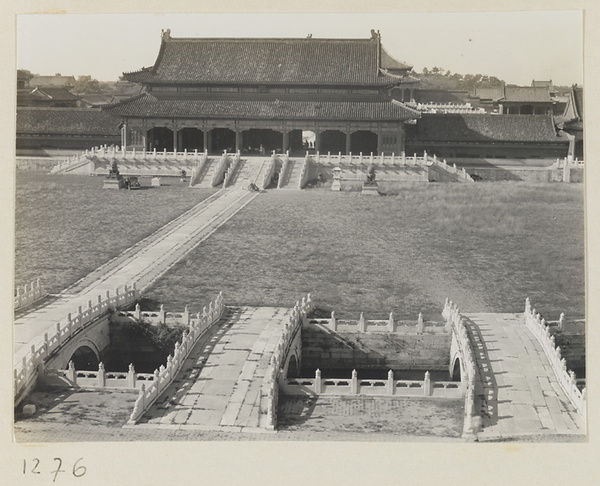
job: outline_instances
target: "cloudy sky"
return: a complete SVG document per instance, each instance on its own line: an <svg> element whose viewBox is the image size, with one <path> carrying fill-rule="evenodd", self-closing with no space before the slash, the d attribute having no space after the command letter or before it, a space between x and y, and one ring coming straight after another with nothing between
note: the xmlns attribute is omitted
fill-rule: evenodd
<svg viewBox="0 0 600 486"><path fill-rule="evenodd" d="M17 21L17 67L40 74L89 75L100 80L116 80L121 73L153 65L159 48L161 29L171 29L172 37L299 37L362 38L370 37L370 29L380 30L384 47L393 56L414 66L415 70L437 66L454 72L493 75L515 84L529 85L532 79L552 79L556 85L582 84L583 66L582 13L574 11L559 11L472 13L394 14L176 14L19 15Z"/></svg>

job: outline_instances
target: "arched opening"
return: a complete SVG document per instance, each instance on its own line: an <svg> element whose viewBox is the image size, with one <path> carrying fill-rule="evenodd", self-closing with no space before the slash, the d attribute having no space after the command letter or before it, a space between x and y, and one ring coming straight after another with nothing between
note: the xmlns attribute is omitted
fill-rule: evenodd
<svg viewBox="0 0 600 486"><path fill-rule="evenodd" d="M323 153L331 152L332 153L338 153L340 152L345 153L346 147L346 134L340 131L336 130L326 130L320 133L320 152Z"/></svg>
<svg viewBox="0 0 600 486"><path fill-rule="evenodd" d="M378 140L377 134L371 131L364 130L360 130L351 134L350 147L351 145L351 151L353 154L357 154L361 152L366 155L371 154L369 153L377 154Z"/></svg>
<svg viewBox="0 0 600 486"><path fill-rule="evenodd" d="M250 129L242 132L242 147L245 152L250 154L269 155L274 150L281 152L283 144L283 137L282 133L271 129Z"/></svg>
<svg viewBox="0 0 600 486"><path fill-rule="evenodd" d="M197 128L191 127L185 127L179 131L181 139L182 146L178 147L178 151L182 151L186 149L189 151L197 150L202 152L204 150L203 137L203 132Z"/></svg>
<svg viewBox="0 0 600 486"><path fill-rule="evenodd" d="M211 130L212 143L211 150L214 153L221 153L225 150L230 153L235 151L235 132L227 128L215 128Z"/></svg>
<svg viewBox="0 0 600 486"><path fill-rule="evenodd" d="M301 148L304 154L307 151L311 153L316 153L316 132L309 130L301 130Z"/></svg>
<svg viewBox="0 0 600 486"><path fill-rule="evenodd" d="M460 358L457 357L454 362L454 365L452 370L451 379L453 381L461 381L461 375Z"/></svg>
<svg viewBox="0 0 600 486"><path fill-rule="evenodd" d="M287 377L290 378L295 378L300 376L300 371L297 360L295 355L292 355L289 362L288 369Z"/></svg>
<svg viewBox="0 0 600 486"><path fill-rule="evenodd" d="M74 352L70 360L73 361L75 369L77 370L94 371L98 370L99 362L98 358L96 354L90 347L86 346L81 346Z"/></svg>
<svg viewBox="0 0 600 486"><path fill-rule="evenodd" d="M533 106L531 105L522 105L520 109L520 114L525 115L529 115L533 114Z"/></svg>
<svg viewBox="0 0 600 486"><path fill-rule="evenodd" d="M148 131L148 149L151 150L155 149L158 151L162 151L166 149L168 151L173 151L173 131L165 127L154 127Z"/></svg>

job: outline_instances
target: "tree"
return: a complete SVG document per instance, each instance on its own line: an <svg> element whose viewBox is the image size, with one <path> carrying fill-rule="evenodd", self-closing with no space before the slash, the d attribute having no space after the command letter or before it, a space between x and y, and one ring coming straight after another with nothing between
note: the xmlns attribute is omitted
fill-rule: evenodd
<svg viewBox="0 0 600 486"><path fill-rule="evenodd" d="M98 93L102 93L102 90L99 84L98 80L94 79L89 75L83 75L78 77L74 84L73 91L77 93L84 94Z"/></svg>

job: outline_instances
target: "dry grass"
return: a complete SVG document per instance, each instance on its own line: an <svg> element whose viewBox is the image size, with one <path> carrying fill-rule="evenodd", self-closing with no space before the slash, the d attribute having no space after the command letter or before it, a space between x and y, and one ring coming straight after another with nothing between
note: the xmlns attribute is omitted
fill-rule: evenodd
<svg viewBox="0 0 600 486"><path fill-rule="evenodd" d="M16 216L15 285L21 285L40 277L50 292L58 292L118 254L211 194L214 190L190 190L177 179L166 181L166 186L149 189L149 180L140 179L147 188L136 191L103 190L103 179L99 177L89 177L47 174L39 172L17 171L16 184Z"/></svg>
<svg viewBox="0 0 600 486"><path fill-rule="evenodd" d="M392 309L398 318L415 318L420 310L427 319L439 319L439 313L446 295L457 302L465 312L521 312L527 295L547 317L556 318L562 310L571 318L584 316L583 189L581 185L509 183L487 184L410 184L397 196L365 198L356 193L334 193L324 190L265 192L160 280L149 295L175 309L204 302L222 289L228 302L253 305L290 305L300 296L311 291L319 304L334 308L340 316L356 316L363 310L369 318L382 317Z"/></svg>
<svg viewBox="0 0 600 486"><path fill-rule="evenodd" d="M270 191L262 194L161 279L147 296L165 303L168 310L180 310L188 303L194 312L223 289L228 303L287 306L309 291L321 306L335 309L341 317L356 317L363 310L368 318L385 317L390 310L400 319L414 319L422 311L426 319L437 320L445 297L455 300L464 311L521 312L526 295L548 317L555 320L562 310L571 318L584 317L583 185L506 182L473 184L410 184L396 196L364 197L356 193L336 193L319 189L300 191ZM40 275L52 292L61 290L209 195L211 191L189 190L174 180L171 186L139 191L103 191L101 178L17 172L16 283L22 284Z"/></svg>

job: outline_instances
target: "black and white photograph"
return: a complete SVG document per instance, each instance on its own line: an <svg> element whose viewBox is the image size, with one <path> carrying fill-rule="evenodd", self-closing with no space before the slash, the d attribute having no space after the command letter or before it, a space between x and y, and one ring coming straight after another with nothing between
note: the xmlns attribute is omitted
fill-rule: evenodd
<svg viewBox="0 0 600 486"><path fill-rule="evenodd" d="M31 445L52 451L151 445L180 450L268 450L319 449L333 461L337 447L395 449L380 462L394 469L394 458L405 450L469 450L477 458L488 447L529 451L528 447L584 447L590 442L586 355L591 346L588 334L589 266L589 155L586 116L588 85L584 83L584 9L553 10L378 12L128 13L34 12L15 15L14 67L12 152L3 169L14 174L10 258L12 262L12 413L10 425L13 446L25 450L12 466L16 480L87 484L90 454L36 454ZM156 451L144 469L166 458Z"/></svg>

